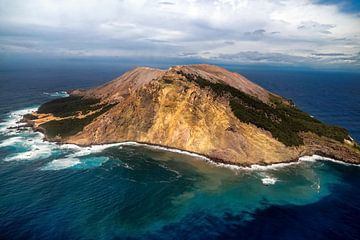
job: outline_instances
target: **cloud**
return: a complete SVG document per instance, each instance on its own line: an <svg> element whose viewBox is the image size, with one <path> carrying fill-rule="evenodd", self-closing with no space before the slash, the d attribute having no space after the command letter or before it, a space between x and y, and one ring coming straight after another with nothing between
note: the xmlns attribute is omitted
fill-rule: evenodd
<svg viewBox="0 0 360 240"><path fill-rule="evenodd" d="M218 58L220 59L229 60L235 60L241 62L248 62L255 63L253 62L262 63L287 63L292 64L304 62L308 61L309 59L305 57L298 56L287 54L271 52L269 53L263 53L256 51L246 51L244 52L240 52L232 54L220 54Z"/></svg>
<svg viewBox="0 0 360 240"><path fill-rule="evenodd" d="M162 1L163 2L158 2L158 4L163 5L174 5L176 4L172 2Z"/></svg>
<svg viewBox="0 0 360 240"><path fill-rule="evenodd" d="M265 35L266 30L262 29L257 29L259 30L256 30L252 32L245 32L244 35L246 39L253 40L258 40L264 37Z"/></svg>
<svg viewBox="0 0 360 240"><path fill-rule="evenodd" d="M318 32L326 34L331 34L330 29L334 28L337 26L334 24L323 24L313 21L309 21L305 22L302 22L297 28L301 30L306 30Z"/></svg>
<svg viewBox="0 0 360 240"><path fill-rule="evenodd" d="M187 57L191 56L195 56L198 54L195 52L184 52L180 53L177 55Z"/></svg>
<svg viewBox="0 0 360 240"><path fill-rule="evenodd" d="M346 54L342 53L312 53L312 55L317 56L328 56L332 57L337 56L346 56Z"/></svg>
<svg viewBox="0 0 360 240"><path fill-rule="evenodd" d="M233 41L224 41L224 44L227 45L233 45L236 43Z"/></svg>
<svg viewBox="0 0 360 240"><path fill-rule="evenodd" d="M340 64L347 66L355 64L357 55L360 51L360 27L360 18L353 13L344 12L337 4L319 4L315 1L309 0L268 1L264 0L179 0L159 1L141 0L137 1L123 0L80 0L76 1L38 0L27 1L13 0L0 0L0 53L28 53L61 56L81 55L86 56L116 56L123 57L184 58L193 56L207 60L212 59L241 62L286 62L300 64Z"/></svg>
<svg viewBox="0 0 360 240"><path fill-rule="evenodd" d="M273 52L264 53L256 51L245 51L243 52L239 52L232 54L221 54L216 58L221 61L229 61L237 63L241 62L254 63L284 64L295 65L314 65L314 66L334 64L352 64L358 66L360 65L360 53L356 53L351 55L340 53L314 53L302 56L290 54L281 53Z"/></svg>

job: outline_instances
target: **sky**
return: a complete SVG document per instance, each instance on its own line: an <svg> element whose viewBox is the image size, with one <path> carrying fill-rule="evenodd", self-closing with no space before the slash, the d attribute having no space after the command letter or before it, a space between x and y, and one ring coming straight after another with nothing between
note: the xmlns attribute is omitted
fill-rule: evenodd
<svg viewBox="0 0 360 240"><path fill-rule="evenodd" d="M0 0L0 56L22 56L83 57L87 58L112 57L135 59L143 58L160 59L172 58L182 60L191 59L236 64L265 64L360 69L360 1L310 0L240 0L155 0L149 1L143 0Z"/></svg>

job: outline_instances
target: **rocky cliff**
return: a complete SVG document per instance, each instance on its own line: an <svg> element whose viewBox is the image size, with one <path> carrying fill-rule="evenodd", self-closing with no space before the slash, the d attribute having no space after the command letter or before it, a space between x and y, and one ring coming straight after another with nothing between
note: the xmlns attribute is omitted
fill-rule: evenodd
<svg viewBox="0 0 360 240"><path fill-rule="evenodd" d="M216 66L206 65L187 65L171 67L167 70L162 70L142 67L131 70L118 78L102 86L88 90L74 90L70 97L59 99L43 104L38 111L24 118L36 129L43 132L48 140L83 145L111 143L115 142L134 141L177 148L205 155L214 160L238 165L265 164L292 161L304 155L318 154L353 163L360 163L360 152L358 146L343 128L324 124L298 109L288 100L270 92L240 75Z"/></svg>

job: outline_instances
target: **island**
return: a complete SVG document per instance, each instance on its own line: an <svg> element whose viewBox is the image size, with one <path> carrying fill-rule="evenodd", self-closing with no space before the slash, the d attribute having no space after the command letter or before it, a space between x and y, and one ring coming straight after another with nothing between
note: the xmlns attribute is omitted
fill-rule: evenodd
<svg viewBox="0 0 360 240"><path fill-rule="evenodd" d="M285 162L297 161L300 157L314 154L356 164L360 162L360 147L351 137L346 129L324 123L297 108L292 101L271 92L256 84L239 74L217 66L203 64L174 66L166 70L143 67L138 67L103 85L92 89L71 91L69 97L55 99L40 106L36 112L24 116L24 120L35 130L44 133L46 140L61 143L70 143L84 146L131 141L179 149L203 155L216 162L246 166L255 164L264 165Z"/></svg>

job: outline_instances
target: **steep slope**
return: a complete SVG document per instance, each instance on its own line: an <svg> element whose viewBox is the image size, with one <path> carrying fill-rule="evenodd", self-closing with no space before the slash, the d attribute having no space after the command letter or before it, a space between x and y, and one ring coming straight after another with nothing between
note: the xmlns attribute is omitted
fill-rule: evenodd
<svg viewBox="0 0 360 240"><path fill-rule="evenodd" d="M302 155L319 154L355 163L360 162L360 155L356 144L348 135L346 130L338 127L326 125L295 108L288 100L271 93L240 75L215 66L205 65L174 66L166 71L147 68L137 68L103 86L85 91L73 91L72 97L47 103L40 107L38 112L27 118L34 128L43 131L49 140L86 145L130 141L135 141L172 147L199 153L218 161L242 165L256 164L265 164L295 160Z"/></svg>
<svg viewBox="0 0 360 240"><path fill-rule="evenodd" d="M264 102L269 102L270 93L266 90L258 85L250 81L243 76L237 73L228 71L225 69L217 66L204 64L200 64L196 65L192 65L178 66L171 68L171 70L180 71L184 75L189 75L200 76L205 79L213 83L225 84L235 88L247 94L255 97L259 99Z"/></svg>
<svg viewBox="0 0 360 240"><path fill-rule="evenodd" d="M111 102L116 102L121 100L132 92L136 90L142 86L148 84L152 80L158 78L165 73L165 71L146 67L139 67L127 72L121 76L106 84L96 88L85 91L77 90L72 92L72 95L84 96L88 98L93 98L100 99Z"/></svg>

